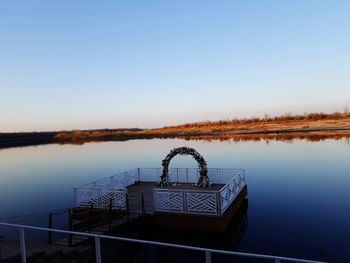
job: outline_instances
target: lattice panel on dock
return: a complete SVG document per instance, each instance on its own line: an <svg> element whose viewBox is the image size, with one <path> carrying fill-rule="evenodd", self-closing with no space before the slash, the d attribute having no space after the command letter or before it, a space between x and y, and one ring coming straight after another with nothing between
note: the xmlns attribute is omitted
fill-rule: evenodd
<svg viewBox="0 0 350 263"><path fill-rule="evenodd" d="M217 214L218 210L216 194L216 192L187 192L187 211L191 213Z"/></svg>
<svg viewBox="0 0 350 263"><path fill-rule="evenodd" d="M156 200L157 207L156 211L174 211L183 212L183 200L184 202L183 196L183 192L179 191L157 191L155 197L157 201Z"/></svg>

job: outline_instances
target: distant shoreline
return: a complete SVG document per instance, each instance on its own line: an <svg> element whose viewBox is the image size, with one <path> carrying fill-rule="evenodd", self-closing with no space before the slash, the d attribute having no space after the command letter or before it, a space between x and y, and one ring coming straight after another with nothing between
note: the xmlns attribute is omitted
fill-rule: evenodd
<svg viewBox="0 0 350 263"><path fill-rule="evenodd" d="M276 140L287 141L297 139L306 139L310 141L317 141L327 139L331 139L350 138L350 127L323 127L325 128L311 129L286 129L267 131L261 131L255 130L247 131L215 132L200 132L184 133L162 134L117 134L94 137L75 138L75 137L65 140L55 138L60 132L43 133L39 132L27 133L6 134L6 138L1 137L4 134L0 134L0 149L5 148L51 144L82 144L92 142L117 141L123 141L139 139L169 139L173 138L189 140L229 140L231 139L235 141L264 140ZM69 134L71 132L64 132Z"/></svg>
<svg viewBox="0 0 350 263"><path fill-rule="evenodd" d="M297 115L287 115L271 118L236 119L228 121L206 122L195 123L152 129L108 129L38 132L10 133L0 133L0 148L4 148L46 144L54 143L65 144L81 144L89 142L114 141L123 141L136 139L175 138L180 138L188 140L233 140L238 141L255 140L281 140L286 141L296 139L304 139L315 141L326 139L331 139L350 138L350 113L334 113L330 114L316 113L311 114Z"/></svg>

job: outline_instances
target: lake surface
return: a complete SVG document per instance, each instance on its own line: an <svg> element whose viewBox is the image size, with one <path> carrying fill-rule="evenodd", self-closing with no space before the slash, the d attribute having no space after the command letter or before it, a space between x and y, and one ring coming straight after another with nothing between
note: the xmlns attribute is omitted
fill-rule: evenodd
<svg viewBox="0 0 350 263"><path fill-rule="evenodd" d="M161 167L161 161L172 148L183 146L193 147L206 158L209 167L220 168L242 168L246 170L249 208L247 214L248 222L238 247L239 251L342 262L350 262L350 146L348 140L327 140L319 142L308 142L301 139L286 143L277 141L264 142L200 141L187 141L178 139L135 140L123 142L112 142L90 143L82 145L58 145L54 144L41 146L4 149L0 150L0 218L69 207L73 206L73 188L89 182L139 167ZM171 163L171 167L196 167L196 162L190 157L177 156Z"/></svg>

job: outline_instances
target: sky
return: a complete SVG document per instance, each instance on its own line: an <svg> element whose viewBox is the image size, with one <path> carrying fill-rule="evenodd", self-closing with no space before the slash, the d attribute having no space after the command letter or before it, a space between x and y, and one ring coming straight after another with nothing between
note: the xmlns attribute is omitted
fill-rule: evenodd
<svg viewBox="0 0 350 263"><path fill-rule="evenodd" d="M350 1L299 0L253 1L135 1L62 1L0 0L0 131L33 131L133 127L146 128L197 121L280 114L287 112L300 113L317 111L330 112L343 109L350 104Z"/></svg>

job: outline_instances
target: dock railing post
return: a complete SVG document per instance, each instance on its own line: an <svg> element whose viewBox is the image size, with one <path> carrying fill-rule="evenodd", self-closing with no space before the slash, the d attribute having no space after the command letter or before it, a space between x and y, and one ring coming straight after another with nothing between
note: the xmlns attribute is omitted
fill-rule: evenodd
<svg viewBox="0 0 350 263"><path fill-rule="evenodd" d="M142 215L144 215L144 196L142 192L141 194L141 205Z"/></svg>
<svg viewBox="0 0 350 263"><path fill-rule="evenodd" d="M93 204L90 205L89 214L89 221L88 226L89 224L88 229L89 234L91 231L91 227L93 219Z"/></svg>
<svg viewBox="0 0 350 263"><path fill-rule="evenodd" d="M125 196L126 200L126 205L127 219L129 222L129 212L130 214L129 206L129 202L128 195L126 192Z"/></svg>
<svg viewBox="0 0 350 263"><path fill-rule="evenodd" d="M49 213L49 217L48 228L50 228L51 230L52 226L52 218L53 214L51 213ZM48 233L48 244L52 244L52 233L50 230Z"/></svg>
<svg viewBox="0 0 350 263"><path fill-rule="evenodd" d="M26 252L25 239L24 228L20 228L19 230L20 242L21 261L21 263L25 263L27 262L26 257Z"/></svg>
<svg viewBox="0 0 350 263"><path fill-rule="evenodd" d="M113 200L114 199L110 198L109 203L109 231L111 231L112 225L112 204Z"/></svg>
<svg viewBox="0 0 350 263"><path fill-rule="evenodd" d="M128 172L124 172L124 185L122 186L127 187L128 185Z"/></svg>
<svg viewBox="0 0 350 263"><path fill-rule="evenodd" d="M221 206L221 192L219 191L217 191L216 196L217 212L217 214L221 216L222 215Z"/></svg>
<svg viewBox="0 0 350 263"><path fill-rule="evenodd" d="M98 192L97 207L97 208L101 208L102 206L102 192L101 194L102 189L99 189L97 190Z"/></svg>
<svg viewBox="0 0 350 263"><path fill-rule="evenodd" d="M77 206L78 206L77 199L78 201L77 194L77 188L74 188L74 205Z"/></svg>
<svg viewBox="0 0 350 263"><path fill-rule="evenodd" d="M73 231L73 224L72 209L68 209L68 217L69 227L69 231ZM68 239L68 246L72 246L72 234L69 234Z"/></svg>

